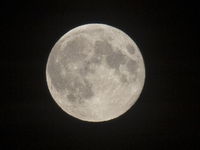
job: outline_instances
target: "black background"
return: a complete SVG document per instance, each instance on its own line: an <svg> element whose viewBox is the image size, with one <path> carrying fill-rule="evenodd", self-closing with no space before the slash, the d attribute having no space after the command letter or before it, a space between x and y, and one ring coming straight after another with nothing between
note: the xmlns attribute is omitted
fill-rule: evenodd
<svg viewBox="0 0 200 150"><path fill-rule="evenodd" d="M49 1L41 0L29 1L24 2L14 1L1 2L1 47L1 58L0 62L1 68L1 95L3 95L0 104L1 108L0 131L1 138L0 145L5 149L103 149L186 149L198 149L199 137L199 127L200 123L199 118L200 99L198 90L199 88L199 39L199 15L197 3L191 2L162 0L158 1L125 1L81 0ZM46 82L45 72L48 56L52 48L60 37L73 28L88 23L102 23L110 25L120 29L129 35L136 43L140 49L145 62L146 72L145 86L140 97L134 106L123 115L116 119L107 122L97 123L92 123L81 121L70 116L60 109L58 105L53 100L48 90Z"/></svg>

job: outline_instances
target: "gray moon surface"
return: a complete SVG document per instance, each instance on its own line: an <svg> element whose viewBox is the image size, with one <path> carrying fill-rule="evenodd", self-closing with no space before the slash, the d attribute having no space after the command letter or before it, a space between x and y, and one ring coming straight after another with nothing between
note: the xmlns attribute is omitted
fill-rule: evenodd
<svg viewBox="0 0 200 150"><path fill-rule="evenodd" d="M58 40L52 49L49 55L46 67L46 77L48 88L55 102L68 114L80 120L91 122L98 122L107 121L119 117L133 106L141 94L145 80L145 69L143 57L139 49L133 40L126 34L122 31L114 27L103 24L86 24L77 27L69 31Z"/></svg>

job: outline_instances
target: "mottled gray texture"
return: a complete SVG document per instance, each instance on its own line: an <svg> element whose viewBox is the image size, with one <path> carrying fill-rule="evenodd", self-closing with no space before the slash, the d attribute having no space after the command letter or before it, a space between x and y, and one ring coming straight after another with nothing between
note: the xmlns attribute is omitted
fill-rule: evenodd
<svg viewBox="0 0 200 150"><path fill-rule="evenodd" d="M87 56L82 53L82 52L86 45L87 41L87 39L83 37L77 37L72 40L74 41L69 41L66 46L64 50L63 56L64 55L66 55L67 58L71 60L69 61L74 60L82 60Z"/></svg>
<svg viewBox="0 0 200 150"><path fill-rule="evenodd" d="M84 80L84 84L79 82L81 81L79 80L75 80L74 85L70 86L67 86L67 88L71 94L67 96L68 100L71 102L76 102L83 103L84 101L84 99L90 99L94 94L92 90L92 86L85 78ZM78 87L79 91L77 93L76 91Z"/></svg>
<svg viewBox="0 0 200 150"><path fill-rule="evenodd" d="M133 55L135 52L135 48L129 44L126 46L126 47L129 53Z"/></svg>
<svg viewBox="0 0 200 150"><path fill-rule="evenodd" d="M67 95L67 99L71 102L76 102L77 100L77 98L72 94L74 93L69 93L71 94Z"/></svg>
<svg viewBox="0 0 200 150"><path fill-rule="evenodd" d="M101 63L102 59L103 58L101 54L96 54L95 52L95 54L90 60L91 63L93 63L97 65Z"/></svg>
<svg viewBox="0 0 200 150"><path fill-rule="evenodd" d="M119 75L121 82L124 83L128 82L127 75L120 73L119 68L121 64L127 64L128 71L132 74L136 73L137 67L138 67L137 63L123 54L120 50L114 51L111 45L106 41L96 41L94 47L95 53L91 59L92 60L85 61L86 55L82 53L83 50L87 43L87 39L83 37L76 37L71 41L67 42L67 44L62 53L60 55L57 51L53 51L51 55L52 56L49 62L49 69L48 69L53 86L61 91L68 89L69 93L66 98L71 102L76 102L81 100L82 98L87 99L91 98L94 94L92 90L92 84L84 78L89 73L94 73L96 70L91 70L90 65L94 63L95 65L101 63L104 54L107 65L110 68L115 69L115 73ZM66 64L69 63L76 64L78 68L75 70L70 70ZM126 47L129 51L135 49L130 45ZM57 56L61 57L59 63L55 63ZM61 73L64 69L66 73L64 78ZM79 87L79 93L74 94ZM57 44L55 48L60 48Z"/></svg>
<svg viewBox="0 0 200 150"><path fill-rule="evenodd" d="M69 114L82 120L91 121L96 121L94 122L109 120L117 117L127 111L136 101L142 89L144 81L144 72L142 72L143 68L138 69L139 65L143 67L143 64L138 65L139 62L143 63L142 58L138 52L138 50L134 43L129 37L119 30L105 25L89 25L74 29L60 39L53 48L49 57L47 67L48 85L51 93L60 107Z"/></svg>
<svg viewBox="0 0 200 150"><path fill-rule="evenodd" d="M124 83L128 82L127 81L127 76L123 74L121 75L120 76L120 81Z"/></svg>
<svg viewBox="0 0 200 150"><path fill-rule="evenodd" d="M137 72L138 64L137 62L131 59L129 59L127 65L128 70L132 73L130 74L135 74Z"/></svg>
<svg viewBox="0 0 200 150"><path fill-rule="evenodd" d="M85 77L88 73L93 73L96 71L89 66L93 64L92 63L91 61L85 61L83 62L83 66L84 67L80 68L79 73L80 75Z"/></svg>
<svg viewBox="0 0 200 150"><path fill-rule="evenodd" d="M95 52L98 54L104 55L108 55L108 54L112 53L113 49L112 51L112 46L106 41L97 41L96 40L95 45L94 49L95 47Z"/></svg>
<svg viewBox="0 0 200 150"><path fill-rule="evenodd" d="M106 61L109 67L116 70L120 70L119 69L120 64L124 64L125 62L125 56L120 52L122 51L114 52L113 50L113 52L109 54L106 58Z"/></svg>
<svg viewBox="0 0 200 150"><path fill-rule="evenodd" d="M48 72L51 79L52 85L57 89L61 89L61 90L65 89L66 85L66 83L62 80L60 72L61 72L61 68L60 64L56 64L55 61L56 60L50 59L48 68Z"/></svg>
<svg viewBox="0 0 200 150"><path fill-rule="evenodd" d="M61 91L65 91L67 89L69 93L71 94L67 95L68 100L72 102L77 102L77 99L81 99L82 98L87 99L91 98L94 94L92 90L92 85L84 77L88 72L90 70L88 67L88 63L83 61L86 56L82 52L85 45L87 41L85 38L81 37L77 37L73 40L68 42L62 53L60 54L55 53L55 51L51 54L52 58L49 60L49 65L48 70L50 77L52 81L52 85L57 89ZM75 70L70 70L68 66L65 64L69 64L67 63L72 63L77 65L79 67ZM80 93L80 97L79 95L75 96L74 93L75 93L77 88L79 88ZM58 56L59 54L60 60L58 63L54 63L56 62L56 56ZM65 76L64 78L61 74L62 71L66 72ZM81 62L78 64L76 63Z"/></svg>

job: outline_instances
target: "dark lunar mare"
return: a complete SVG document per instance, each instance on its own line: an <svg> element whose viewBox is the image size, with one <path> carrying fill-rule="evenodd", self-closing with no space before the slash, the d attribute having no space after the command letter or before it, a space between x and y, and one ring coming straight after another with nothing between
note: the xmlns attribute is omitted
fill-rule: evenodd
<svg viewBox="0 0 200 150"><path fill-rule="evenodd" d="M87 39L83 37L77 37L70 41L66 44L66 46L62 52L61 53L55 51L59 49L58 44L56 44L54 49L51 54L51 58L49 61L48 71L51 79L52 79L52 84L58 91L58 88L61 92L66 93L66 88L69 92L69 95L67 95L67 99L71 102L75 102L82 103L84 102L84 99L90 99L94 94L92 90L92 85L89 81L84 78L88 71L87 69L86 62L84 62L86 55L82 53L83 50L87 41ZM76 73L67 66L68 63L75 64L78 66ZM63 69L64 69L66 73L65 77L62 76L61 73ZM58 56L60 57L59 63L55 63ZM81 62L78 65L77 62Z"/></svg>
<svg viewBox="0 0 200 150"><path fill-rule="evenodd" d="M129 44L126 46L126 48L130 54L133 54L131 55L135 54L135 48Z"/></svg>
<svg viewBox="0 0 200 150"><path fill-rule="evenodd" d="M102 60L103 56L105 56L105 59L107 64L109 68L114 69L115 69L115 73L120 77L121 82L125 83L129 82L128 81L127 75L123 74L120 73L119 69L120 65L122 65L126 64L129 72L131 73L129 74L136 74L136 73L138 66L137 62L127 57L126 55L122 54L121 50L119 49L115 52L110 44L106 41L96 41L95 44L95 53L94 57L91 58L91 61L96 64L99 64ZM129 45L127 45L126 48L128 49L129 53L133 54L135 53L135 49L133 46ZM97 58L99 57L100 59Z"/></svg>

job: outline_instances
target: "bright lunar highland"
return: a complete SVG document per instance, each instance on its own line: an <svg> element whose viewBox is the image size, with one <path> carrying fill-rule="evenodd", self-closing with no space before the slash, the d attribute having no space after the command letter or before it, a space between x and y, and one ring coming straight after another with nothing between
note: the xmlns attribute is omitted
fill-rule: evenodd
<svg viewBox="0 0 200 150"><path fill-rule="evenodd" d="M118 117L123 114L132 107L139 97L143 88L145 79L145 68L143 58L139 49L133 40L126 34L117 28L103 24L87 24L74 28L68 32L59 39L52 49L48 58L46 69L46 77L49 90L53 98L60 107L67 113L72 116L81 120L92 122L98 122L107 121Z"/></svg>

